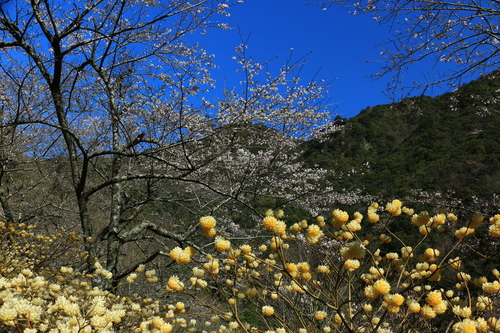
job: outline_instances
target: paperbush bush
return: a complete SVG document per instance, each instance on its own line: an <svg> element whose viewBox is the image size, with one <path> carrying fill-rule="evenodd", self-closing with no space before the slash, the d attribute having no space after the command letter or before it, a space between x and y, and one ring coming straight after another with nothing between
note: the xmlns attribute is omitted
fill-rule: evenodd
<svg viewBox="0 0 500 333"><path fill-rule="evenodd" d="M483 216L475 214L465 221L459 221L455 214L415 212L396 199L382 208L374 202L362 215L359 211L352 214L335 209L329 222L321 216L312 222L304 221L288 226L284 221L282 212L268 212L261 223L271 234L268 241L260 245L251 245L232 240L218 232L215 219L209 216L199 219L205 237L214 237L214 252L203 257L191 256L189 249L175 248L169 255L179 263L192 265L193 275L185 281L173 275L166 286L167 291L184 293L205 308L205 316L214 316L223 323L206 331L285 332L486 332L499 331L498 311L499 271L494 269L488 272L468 271L467 260L481 260L485 263L495 258L477 252L487 241L493 246L500 235L500 214L489 218L489 224ZM216 299L209 302L198 297L206 289ZM407 243L402 239L413 239L414 243ZM255 316L247 316L250 310ZM396 233L392 229L403 230Z"/></svg>
<svg viewBox="0 0 500 333"><path fill-rule="evenodd" d="M55 236L36 234L33 227L13 223L0 225L2 237L0 280L0 320L2 326L15 332L320 332L500 332L498 297L500 289L500 272L487 266L495 260L496 253L483 253L478 250L494 249L500 234L500 215L485 217L475 214L461 222L453 213L414 212L397 199L380 208L375 202L364 213L333 210L329 219L320 216L313 220L287 225L283 211L268 211L262 221L262 227L267 234L262 244L246 242L254 238L232 239L217 228L216 218L209 216L202 217L200 237L209 237L210 253L198 253L191 247L174 247L169 254L172 260L191 275L168 277L164 293L159 293L157 299L144 299L138 296L118 295L92 287L92 279L113 279L112 275L96 260L94 274L79 273L67 264L67 257L83 260L86 254L76 250L82 242L77 235L62 230ZM141 266L120 283L132 285L142 278L148 283L157 284L161 280L154 270ZM63 244L73 251L58 252ZM36 267L41 261L38 257L44 258L44 268ZM55 261L48 265L51 254ZM28 248L29 256L22 255Z"/></svg>

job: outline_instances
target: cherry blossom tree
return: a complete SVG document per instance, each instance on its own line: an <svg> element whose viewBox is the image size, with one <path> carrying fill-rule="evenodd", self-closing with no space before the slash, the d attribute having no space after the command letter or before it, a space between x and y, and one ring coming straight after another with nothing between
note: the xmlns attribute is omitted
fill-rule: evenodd
<svg viewBox="0 0 500 333"><path fill-rule="evenodd" d="M197 45L188 43L187 35L203 30L228 27L215 21L219 15L226 15L232 3L222 0L147 0L85 0L69 2L57 0L35 0L27 2L14 0L0 8L0 72L3 78L2 127L20 137L19 146L24 158L47 162L56 159L65 165L57 173L71 184L72 193L65 202L77 213L79 227L85 238L89 259L84 269L92 271L94 260L102 260L115 278L112 282L95 280L96 285L108 289L140 263L150 262L168 252L173 243L190 243L195 221L184 220L209 212L238 207L250 208L257 197L281 198L285 202L296 201L306 209L319 209L318 205L306 199L308 193L318 194L326 171L314 167L306 168L298 161L300 140L323 135L334 129L330 123L331 115L324 101L327 85L322 81L302 81L296 77L304 61L288 61L276 72L248 57L245 44L238 47L235 59L241 66L241 91L229 91L215 101L205 97L215 82L209 77L214 58ZM8 203L0 196L4 209Z"/></svg>

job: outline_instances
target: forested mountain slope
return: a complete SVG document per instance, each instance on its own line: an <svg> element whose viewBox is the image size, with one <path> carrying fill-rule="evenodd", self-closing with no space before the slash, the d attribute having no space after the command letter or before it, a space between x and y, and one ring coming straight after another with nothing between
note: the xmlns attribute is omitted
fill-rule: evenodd
<svg viewBox="0 0 500 333"><path fill-rule="evenodd" d="M332 134L325 142L311 141L305 143L305 158L311 165L315 164L328 168L332 168L342 175L341 181L337 183L340 188L363 188L366 193L379 196L407 196L413 188L433 192L452 192L455 197L466 200L476 196L483 199L489 199L494 194L500 192L500 73L495 72L461 87L454 92L434 97L418 97L406 99L398 103L369 107L351 119L337 118L338 123L343 124L342 130Z"/></svg>

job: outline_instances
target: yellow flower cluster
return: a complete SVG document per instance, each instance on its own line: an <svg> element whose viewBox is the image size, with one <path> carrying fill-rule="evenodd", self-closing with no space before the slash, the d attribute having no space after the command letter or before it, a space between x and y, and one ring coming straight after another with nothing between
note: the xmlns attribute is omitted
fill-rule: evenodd
<svg viewBox="0 0 500 333"><path fill-rule="evenodd" d="M364 257L366 253L365 247L359 243L357 242L350 242L348 246L342 247L340 250L340 256L344 259L346 260L356 258L356 259L360 259Z"/></svg>
<svg viewBox="0 0 500 333"><path fill-rule="evenodd" d="M314 318L317 320L323 320L327 317L327 313L324 311L316 311L314 314Z"/></svg>
<svg viewBox="0 0 500 333"><path fill-rule="evenodd" d="M424 235L428 235L433 229L437 229L439 231L443 231L445 230L444 226L447 218L446 215L441 213L431 217L428 212L424 211L417 214L413 214L411 220L413 224L419 227L419 232Z"/></svg>
<svg viewBox="0 0 500 333"><path fill-rule="evenodd" d="M428 248L424 251L424 259L428 262L435 262L440 254L440 252L438 249Z"/></svg>
<svg viewBox="0 0 500 333"><path fill-rule="evenodd" d="M395 293L397 294L385 294L383 298L384 304L384 305L389 313L394 314L399 312L400 310L400 306L404 303L405 299L401 294Z"/></svg>
<svg viewBox="0 0 500 333"><path fill-rule="evenodd" d="M411 223L419 227L423 226L424 225L428 225L430 221L431 217L430 217L428 212L424 211L423 211L418 214L414 214L411 219Z"/></svg>
<svg viewBox="0 0 500 333"><path fill-rule="evenodd" d="M355 218L348 223L342 225L341 228L344 232L348 232L353 233L361 230L361 223L363 216L359 212L355 212L353 217Z"/></svg>
<svg viewBox="0 0 500 333"><path fill-rule="evenodd" d="M215 241L215 247L218 252L229 251L231 248L231 242L223 237L221 236L216 236Z"/></svg>
<svg viewBox="0 0 500 333"><path fill-rule="evenodd" d="M168 279L166 290L169 291L180 291L184 289L184 283L180 281L180 279L175 274Z"/></svg>
<svg viewBox="0 0 500 333"><path fill-rule="evenodd" d="M274 313L275 312L273 307L271 306L267 306L267 305L262 307L262 314L266 316L272 316Z"/></svg>
<svg viewBox="0 0 500 333"><path fill-rule="evenodd" d="M348 221L349 217L348 213L339 209L337 209L332 212L332 220L331 222L334 227L338 227L338 228Z"/></svg>
<svg viewBox="0 0 500 333"><path fill-rule="evenodd" d="M500 214L498 214L494 216L488 221L490 221L489 232L491 236L496 237L500 237Z"/></svg>
<svg viewBox="0 0 500 333"><path fill-rule="evenodd" d="M341 230L329 230L322 218L315 219L317 224L308 224L306 220L293 224L289 229L293 236L288 236L275 214L267 214L263 221L264 228L275 233L268 244L257 246L264 256L270 248L267 258L259 258L248 244L238 247L222 237L216 239L216 251L226 251L226 257L221 259L225 269L213 269L214 258L206 257L209 261L193 272L192 286L207 288L207 271L214 280L221 274L222 284L228 286L228 291L219 290L228 300L229 311L227 318L233 320L239 311L249 302L261 307L263 318L271 316L278 318L275 305L294 304L290 299L294 292L304 297L322 295L336 295L322 300L322 304L335 308L333 300L351 304L349 293L341 294L339 290L330 290L326 293L322 288L331 283L335 277L344 274L343 278L354 290L361 280L367 284L360 295L352 295L353 299L362 300L367 323L385 331L389 331L391 315L403 312L418 314L423 320L430 321L451 309L454 315L463 318L462 322L456 323L453 327L454 332L470 331L470 320L476 311L486 311L494 304L486 297L468 302L453 296L453 291L435 290L429 285L422 285L422 281L437 282L446 268L459 270L463 258L447 259L447 263L439 262L439 258L449 258L450 254L439 247L423 248L419 243L412 246L402 243L400 252L387 252L383 254L378 246L394 239L401 241L383 223L381 228L384 232L376 236L368 232L362 238L357 234L362 228L363 215L355 212L350 222L348 213L337 209L332 212L332 226ZM439 230L451 230L443 228L447 221L456 222L456 215L437 214L431 217L426 211L415 215L413 210L402 206L401 201L392 201L385 208L393 218L403 214L411 216L411 222L424 237L431 237L430 231L435 228ZM288 256L301 252L297 248L291 252L292 245L300 246L300 242L292 243L298 234L303 234L304 238L311 247L306 252L317 251L317 260L321 262L313 268L310 261L289 260ZM334 328L349 323L350 317L337 312L331 319L325 311L317 310L309 315L315 320L324 324L323 331L328 332ZM491 282L483 277L473 281L487 293L500 290L499 278ZM465 289L473 278L464 272L459 272L456 276L458 282L456 287L458 291ZM379 206L375 203L368 208L367 220L372 223L378 222L383 218L377 212ZM485 325L494 326L496 321L487 321L478 316L473 322L477 331L486 332ZM256 287L252 281L263 276L271 276L274 280L272 285ZM375 302L380 296L383 300L382 307L390 316L383 317ZM466 228L480 227L480 217L473 217ZM289 331L304 331L298 321L296 326L288 326ZM229 327L241 327L245 322L229 322ZM338 250L333 251L332 243L335 239ZM298 307L294 312L305 316ZM342 264L337 266L338 258L342 259ZM281 333L282 327L273 331ZM198 286L197 281L206 282ZM355 326L357 322L353 321L349 324ZM285 326L292 324L285 321Z"/></svg>
<svg viewBox="0 0 500 333"><path fill-rule="evenodd" d="M216 219L208 215L199 220L204 235L215 238L199 245L206 253L197 255L191 247L174 247L168 254L175 264L190 265L170 267L175 275L164 277L154 269L142 265L125 277L115 277L96 260L94 275L88 276L75 274L70 265L63 265L49 280L33 271L35 260L23 262L21 256L16 259L21 264L12 270L0 267L0 322L22 332L72 331L76 327L81 333L124 331L151 333L182 331L211 333L243 331L250 332L340 332L345 331L386 333L397 327L401 331L438 331L446 329L442 323L448 315L459 320L452 325L453 332L491 332L500 330L500 321L497 317L496 306L500 289L500 273L497 269L480 277L466 271L464 251L478 252L480 247L455 231L456 215L416 213L395 199L381 211L377 203L370 204L365 218L359 211L351 215L339 209L333 210L331 225L327 225L322 217L316 218L313 224L304 219L287 229L283 211L267 212L260 227L273 233L257 233L253 239L242 240L215 230ZM163 298L166 290L175 305L164 305L158 300L121 297L91 287L90 279L115 279L121 293L125 296L127 287L134 291L139 275L152 283L165 279L164 289L156 292ZM482 216L476 215L464 224L465 235L471 230L486 232ZM413 232L419 241L409 244L392 227L402 231L402 224L406 236ZM500 224L500 214L490 218L489 234L495 236L494 226ZM439 280L444 276L451 283L446 291ZM435 229L445 231L436 239ZM245 322L257 314L259 320ZM25 229L24 234L33 232Z"/></svg>
<svg viewBox="0 0 500 333"><path fill-rule="evenodd" d="M377 203L373 203L368 207L367 211L368 219L370 223L376 223L380 221L380 217L378 213L377 214L377 210L379 206Z"/></svg>
<svg viewBox="0 0 500 333"><path fill-rule="evenodd" d="M319 239L325 235L323 233L319 226L315 224L312 224L308 226L306 236L306 241L311 244L316 244L319 240Z"/></svg>
<svg viewBox="0 0 500 333"><path fill-rule="evenodd" d="M401 248L401 254L403 259L409 259L413 257L414 256L412 247L410 246L405 246Z"/></svg>
<svg viewBox="0 0 500 333"><path fill-rule="evenodd" d="M486 282L482 283L481 288L482 286L483 291L489 294L491 294L500 291L500 284L498 280L496 280L492 282Z"/></svg>
<svg viewBox="0 0 500 333"><path fill-rule="evenodd" d="M460 269L462 263L462 259L460 257L456 257L456 258L451 259L448 261L450 265L453 269Z"/></svg>
<svg viewBox="0 0 500 333"><path fill-rule="evenodd" d="M171 250L169 254L170 258L176 261L176 263L181 264L186 264L190 262L192 257L195 255L196 251L195 249L191 247L187 247L183 249L179 247L176 247Z"/></svg>
<svg viewBox="0 0 500 333"><path fill-rule="evenodd" d="M215 218L212 216L204 216L199 219L199 223L203 231L203 234L207 237L211 237L215 236L216 232L215 228L216 222Z"/></svg>
<svg viewBox="0 0 500 333"><path fill-rule="evenodd" d="M286 231L286 225L284 221L280 220L278 220L275 216L269 215L268 215L264 217L263 221L263 225L265 229L272 231L276 234L281 236L285 235Z"/></svg>
<svg viewBox="0 0 500 333"><path fill-rule="evenodd" d="M359 268L360 266L360 261L356 259L349 259L345 261L343 265L345 269L349 271L353 271Z"/></svg>
<svg viewBox="0 0 500 333"><path fill-rule="evenodd" d="M388 212L393 216L399 216L402 212L402 203L400 200L396 199L386 205L386 211Z"/></svg>
<svg viewBox="0 0 500 333"><path fill-rule="evenodd" d="M368 285L365 289L364 292L365 296L369 298L370 299L375 299L380 295L384 295L388 294L391 290L391 286L389 282L385 279L377 279L372 285Z"/></svg>
<svg viewBox="0 0 500 333"><path fill-rule="evenodd" d="M479 331L480 332L487 332L488 330L487 324L484 320L479 320L477 321L469 319L464 319L464 320L454 324L452 328L453 333L475 333Z"/></svg>
<svg viewBox="0 0 500 333"><path fill-rule="evenodd" d="M426 298L426 302L431 306L435 307L440 305L443 301L441 292L436 290L428 293Z"/></svg>
<svg viewBox="0 0 500 333"><path fill-rule="evenodd" d="M32 333L39 332L80 332L84 333L129 331L146 332L171 332L182 318L174 318L173 314L160 316L162 309L158 301L133 297L121 297L92 286L91 279L113 279L112 274L98 261L94 262L95 274L77 274L71 266L62 266L58 269L47 267L39 270L47 275L40 275L31 265L30 261L18 262L18 266L8 271L3 270L0 276L0 326L7 326L18 332ZM46 246L46 241L52 244L61 239L79 240L74 234L62 231L56 238L24 232L18 233L19 229L25 229L24 226L13 226L0 237L7 237L11 247L0 248L0 257L4 259L15 258L14 252L26 248L24 244L30 243L31 253L33 262L37 262L45 256L50 254L50 246ZM136 272L127 277L127 282L134 282L139 274L144 273L144 277L150 282L158 282L158 277L154 269L146 270L144 266L139 266ZM56 244L56 249L66 243L72 243L66 240L63 244ZM78 252L69 249L64 255ZM73 260L83 258L79 254ZM60 261L65 262L66 255ZM56 253L53 258L59 258Z"/></svg>

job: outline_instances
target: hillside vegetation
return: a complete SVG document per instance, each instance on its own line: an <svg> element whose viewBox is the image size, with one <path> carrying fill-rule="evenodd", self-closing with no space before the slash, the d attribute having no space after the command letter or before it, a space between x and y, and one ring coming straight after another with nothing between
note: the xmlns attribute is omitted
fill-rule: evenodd
<svg viewBox="0 0 500 333"><path fill-rule="evenodd" d="M305 158L309 163L336 170L338 175L342 175L339 188L362 188L366 193L378 196L408 196L413 189L424 189L430 192L452 193L454 197L469 200L474 197L488 200L497 192L500 184L500 142L497 137L500 119L498 94L500 90L500 79L497 71L461 87L454 92L434 97L417 97L405 99L398 103L369 107L353 118L337 118L337 123L346 125L339 131L334 133L326 140L322 142L316 140L305 143Z"/></svg>

